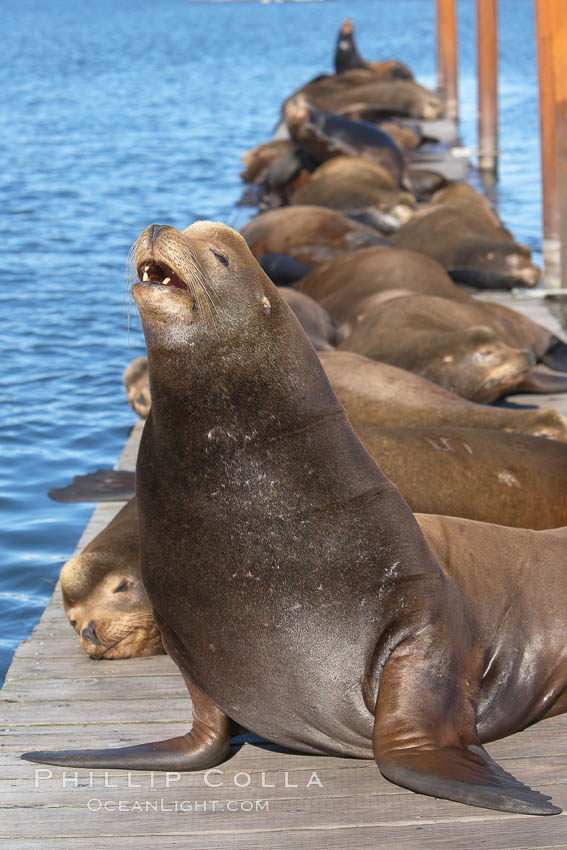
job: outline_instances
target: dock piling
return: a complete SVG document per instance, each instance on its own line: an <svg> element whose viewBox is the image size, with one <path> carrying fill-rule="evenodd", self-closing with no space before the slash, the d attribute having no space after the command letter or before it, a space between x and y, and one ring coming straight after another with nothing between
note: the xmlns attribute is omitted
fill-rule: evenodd
<svg viewBox="0 0 567 850"><path fill-rule="evenodd" d="M497 173L498 164L498 0L477 0L477 62L478 84L478 146L479 168L481 172Z"/></svg>
<svg viewBox="0 0 567 850"><path fill-rule="evenodd" d="M458 86L457 59L458 55L457 38L456 0L436 0L437 61L438 85L439 91L444 103L444 113L446 118L456 121L458 120Z"/></svg>

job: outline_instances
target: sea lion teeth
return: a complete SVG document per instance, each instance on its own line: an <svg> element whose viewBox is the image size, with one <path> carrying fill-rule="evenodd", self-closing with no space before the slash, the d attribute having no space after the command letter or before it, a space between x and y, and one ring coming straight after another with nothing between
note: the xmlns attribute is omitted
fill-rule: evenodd
<svg viewBox="0 0 567 850"><path fill-rule="evenodd" d="M170 277L166 277L162 282L163 285L167 285L170 283L171 279Z"/></svg>
<svg viewBox="0 0 567 850"><path fill-rule="evenodd" d="M147 271L145 271L143 275L143 282L145 282L149 281L149 277Z"/></svg>

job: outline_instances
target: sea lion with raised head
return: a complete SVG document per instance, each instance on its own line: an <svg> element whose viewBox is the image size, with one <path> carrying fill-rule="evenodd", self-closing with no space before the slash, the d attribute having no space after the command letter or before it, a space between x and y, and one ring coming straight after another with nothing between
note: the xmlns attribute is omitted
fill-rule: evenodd
<svg viewBox="0 0 567 850"><path fill-rule="evenodd" d="M388 244L386 239L375 229L355 221L334 210L316 206L304 205L271 210L260 214L252 219L240 230L255 257L273 253L280 253L313 265L324 262L339 254L370 245Z"/></svg>
<svg viewBox="0 0 567 850"><path fill-rule="evenodd" d="M363 157L385 169L392 178L397 188L404 183L404 157L402 151L390 135L374 124L364 121L353 121L343 116L338 116L310 104L304 95L300 94L284 103L283 115L290 133L294 141L309 151L316 161L323 162L334 157L343 155Z"/></svg>
<svg viewBox="0 0 567 850"><path fill-rule="evenodd" d="M138 522L136 500L132 499L113 519L106 528L93 539L78 556L74 556L64 564L60 577L64 609L71 624L79 636L82 649L93 659L116 659L154 655L163 652L160 635L151 612L151 606L140 578Z"/></svg>
<svg viewBox="0 0 567 850"><path fill-rule="evenodd" d="M281 745L310 752L374 759L384 776L405 788L474 805L525 814L554 814L560 810L498 766L481 745L567 708L563 655L567 592L563 562L567 530L535 532L442 517L420 517L433 551L406 503L359 443L301 327L240 236L226 226L200 221L181 233L170 227L152 224L136 242L135 261L141 282L132 286L147 342L152 404L141 441L136 472L142 576L166 648L184 676L193 700L193 726L186 735L144 745L108 750L26 753L25 759L90 768L197 770L219 764L229 752L233 721Z"/></svg>
<svg viewBox="0 0 567 850"><path fill-rule="evenodd" d="M402 79L413 80L413 74L407 66L396 60L385 60L378 62L366 62L360 55L355 44L353 23L350 19L346 19L341 26L338 36L334 58L336 74L355 69L366 69L372 71L376 78L385 80L392 79Z"/></svg>

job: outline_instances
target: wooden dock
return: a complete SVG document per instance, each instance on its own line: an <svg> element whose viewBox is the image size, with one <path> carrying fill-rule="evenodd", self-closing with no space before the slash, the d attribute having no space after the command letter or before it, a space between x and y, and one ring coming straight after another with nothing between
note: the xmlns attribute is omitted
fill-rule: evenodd
<svg viewBox="0 0 567 850"><path fill-rule="evenodd" d="M19 646L1 692L0 725L0 846L25 850L143 850L147 848L194 850L308 848L387 848L391 850L438 848L502 850L567 848L567 715L542 722L527 731L488 746L490 753L518 778L552 797L566 813L552 817L511 815L414 794L384 781L372 761L320 757L283 751L250 735L236 740L233 757L218 768L224 773L165 774L144 772L67 770L20 761L20 754L25 750L124 745L171 737L186 730L191 719L190 702L182 678L168 657L97 662L86 658L64 614L58 588L29 640ZM559 331L559 326L542 303L490 295ZM97 507L76 551L105 526L121 505L111 502ZM120 467L133 469L142 423L137 424L121 457ZM514 402L557 407L567 414L567 396L513 398Z"/></svg>

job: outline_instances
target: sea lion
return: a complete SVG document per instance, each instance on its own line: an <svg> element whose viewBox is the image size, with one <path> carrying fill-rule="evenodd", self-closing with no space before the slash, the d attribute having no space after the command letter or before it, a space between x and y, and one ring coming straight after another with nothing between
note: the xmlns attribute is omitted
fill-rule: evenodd
<svg viewBox="0 0 567 850"><path fill-rule="evenodd" d="M411 372L351 352L339 350L319 353L319 357L334 391L347 412L350 422L355 426L398 427L459 426L510 431L554 439L567 442L567 419L556 409L517 409L493 407L469 401Z"/></svg>
<svg viewBox="0 0 567 850"><path fill-rule="evenodd" d="M305 294L294 289L282 287L277 289L282 295L300 323L304 331L317 351L333 350L340 340L338 336L336 326L327 312L322 306Z"/></svg>
<svg viewBox="0 0 567 850"><path fill-rule="evenodd" d="M469 426L479 429L501 429L507 432L532 435L567 442L567 421L559 411L550 408L544 409L497 408L471 402L426 379L400 368L375 361L361 355L346 351L330 350L320 352L320 359L333 389L346 410L350 421L355 427L404 428L416 428L430 426L458 427ZM129 403L141 418L146 418L150 408L150 395L146 361L144 404L138 405L129 396ZM100 487L94 494L97 501L109 498L104 495L112 484L112 475L100 479ZM57 501L71 501L65 488L57 491L51 490L49 495ZM113 499L129 498L129 491L125 494L112 489ZM76 500L85 500L85 492L75 487Z"/></svg>
<svg viewBox="0 0 567 850"><path fill-rule="evenodd" d="M437 190L432 196L430 200L430 204L435 205L449 204L451 206L459 206L469 211L474 211L479 217L487 219L496 229L503 228L506 234L510 236L509 231L504 226L487 198L478 192L469 184L462 182L452 182L447 185Z"/></svg>
<svg viewBox="0 0 567 850"><path fill-rule="evenodd" d="M314 266L293 258L281 253L260 254L257 258L259 264L275 285L280 286L290 286L294 284L313 270Z"/></svg>
<svg viewBox="0 0 567 850"><path fill-rule="evenodd" d="M350 334L340 345L341 349L365 355L370 358L406 369L472 401L489 404L518 387L535 365L536 359L529 350L510 347L486 324L474 322L474 312L468 306L435 296L423 296L395 291L374 296L371 307L355 325Z"/></svg>
<svg viewBox="0 0 567 850"><path fill-rule="evenodd" d="M114 518L107 527L88 544L80 555L73 557L64 564L60 576L64 609L72 626L79 635L82 649L93 659L116 659L154 655L164 652L159 631L155 624L147 594L140 579L138 522L136 500L132 499Z"/></svg>
<svg viewBox="0 0 567 850"><path fill-rule="evenodd" d="M412 216L415 203L415 197L408 192L385 187L383 177L384 171L360 157L340 156L329 160L314 171L308 181L294 191L290 200L291 205L312 205L323 206L340 211L348 215L370 208L382 213L389 213L394 217L398 228Z"/></svg>
<svg viewBox="0 0 567 850"><path fill-rule="evenodd" d="M272 210L262 213L251 220L240 230L256 257L269 253L283 253L307 263L315 265L347 251L370 245L386 244L386 240L375 229L359 223L336 211L316 206L303 205Z"/></svg>
<svg viewBox="0 0 567 850"><path fill-rule="evenodd" d="M167 226L151 225L136 242L135 263L142 281L132 287L146 336L153 404L143 432L136 470L142 577L167 651L183 673L193 701L193 726L188 734L162 742L116 749L23 754L26 759L89 768L196 770L219 764L229 752L233 721L279 744L308 752L374 759L384 776L405 788L474 805L525 814L553 814L561 811L499 767L481 745L567 708L563 659L567 590L563 566L567 530L535 532L424 514L418 523L397 489L383 475L357 439L301 327L240 236L225 226L199 221L181 233Z"/></svg>
<svg viewBox="0 0 567 850"><path fill-rule="evenodd" d="M262 144L242 154L242 158L245 168L240 175L241 179L246 182L262 183L265 180L269 167L284 154L295 148L295 143L291 140L274 140Z"/></svg>
<svg viewBox="0 0 567 850"><path fill-rule="evenodd" d="M312 105L332 113L340 113L355 108L366 116L372 115L377 120L385 120L391 117L403 116L418 119L433 120L441 117L442 107L440 99L429 90L410 80L379 81L368 69L355 69L336 75L322 75L309 82L291 94L285 103L302 93Z"/></svg>
<svg viewBox="0 0 567 850"><path fill-rule="evenodd" d="M307 150L317 161L322 162L339 155L361 156L385 169L392 178L396 187L401 186L404 182L404 157L401 149L390 135L374 124L364 121L353 121L343 116L338 116L310 104L304 95L300 94L284 103L283 116L293 140Z"/></svg>
<svg viewBox="0 0 567 850"><path fill-rule="evenodd" d="M458 306L447 305L444 318L446 324L454 314L456 321L454 330L462 327L463 315L468 314L468 324L488 325L502 341L513 347L529 349L537 361L559 371L567 371L567 345L548 329L519 312L508 307L474 298L453 283L447 274L437 262L414 251L380 247L371 247L340 256L315 268L297 282L297 288L319 301L336 323L343 338L347 338L357 323L376 307L375 296L398 290L424 295L432 295L458 302ZM547 392L561 391L561 381L554 379L540 391Z"/></svg>
<svg viewBox="0 0 567 850"><path fill-rule="evenodd" d="M468 210L459 205L443 203L425 207L414 215L391 239L394 247L416 250L436 260L446 269L453 280L480 288L509 288L521 286L534 286L540 278L540 271L531 261L531 253L528 247L514 242L509 232L502 225L495 226L486 215L478 215L478 210Z"/></svg>
<svg viewBox="0 0 567 850"><path fill-rule="evenodd" d="M395 290L372 296L359 305L360 313L352 324L352 330L341 344L342 348L413 371L470 400L488 403L509 392L567 392L567 378L562 374L532 372L537 360L545 360L552 333L534 322L532 328L527 319L524 328L520 314L505 309L503 317L489 305L474 300L462 301Z"/></svg>
<svg viewBox="0 0 567 850"><path fill-rule="evenodd" d="M143 355L132 360L127 367L123 375L123 382L126 392L128 404L141 418L146 418L149 412L151 405L147 365L147 358Z"/></svg>
<svg viewBox="0 0 567 850"><path fill-rule="evenodd" d="M396 289L411 290L419 294L430 294L465 301L471 297L455 285L440 264L415 251L391 248L387 246L377 246L357 250L334 258L318 266L297 282L296 288L322 303L346 334L350 332L357 318L364 310L364 302L376 294Z"/></svg>
<svg viewBox="0 0 567 850"><path fill-rule="evenodd" d="M398 487L412 509L421 513L445 514L516 527L539 529L559 527L567 524L567 446L553 440L472 428L360 428L355 430L362 443L390 480ZM141 581L138 523L134 497L134 475L120 470L106 470L106 481L113 475L116 482L124 482L130 489L131 504L123 508L120 529L129 546L112 536L109 526L92 541L90 558L85 553L77 559L71 575L66 567L62 574L64 600L67 608L69 587L78 587L77 575L82 586L93 588L86 597L80 593L82 621L88 625L83 636L81 626L73 618L78 616L78 608L68 609L71 622L81 637L82 648L92 657L112 659L160 654L163 650L160 639L148 640L149 629L133 632L137 640L123 641L109 651L99 644L106 638L107 645L113 645L100 624L100 613L108 621L110 612L113 635L136 623L153 621L152 610ZM124 579L111 580L112 573L101 576L101 568L116 571L116 560L128 577L128 596L116 596L116 590L122 587ZM99 473L81 477L81 500L94 482L96 491L95 500L100 498ZM97 610L93 610L93 594L98 600ZM100 557L91 557L95 550Z"/></svg>
<svg viewBox="0 0 567 850"><path fill-rule="evenodd" d="M384 60L380 62L367 62L359 55L354 39L353 22L347 18L343 23L339 32L336 47L334 60L336 73L339 74L345 71L359 68L371 70L378 79L402 79L413 80L413 74L407 66L396 60Z"/></svg>

